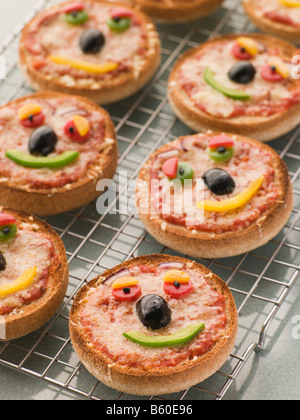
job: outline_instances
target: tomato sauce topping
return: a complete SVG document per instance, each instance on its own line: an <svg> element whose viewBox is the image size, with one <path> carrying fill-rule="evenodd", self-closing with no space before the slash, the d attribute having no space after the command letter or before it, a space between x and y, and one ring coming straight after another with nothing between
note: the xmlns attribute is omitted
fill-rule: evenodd
<svg viewBox="0 0 300 420"><path fill-rule="evenodd" d="M276 202L282 191L278 184L278 175L274 166L271 152L244 141L237 141L232 137L233 143L229 143L234 150L234 155L228 162L216 163L210 156L211 137L202 134L183 137L171 143L169 147L173 154L177 152L177 157L180 162L185 162L194 169L194 181L185 187L184 191L185 197L183 202L182 190L176 193L176 189L171 188L173 181L166 176L163 170L164 161L168 158L168 150L161 154L157 154L153 161L151 172L151 179L159 183L158 191L152 191L152 207L162 220L172 224L185 227L191 231L199 232L218 233L231 232L243 230L259 220ZM260 176L264 176L264 182L257 194L243 207L233 211L217 213L213 212L202 212L196 208L197 197L206 200L222 201L237 195L245 190L251 183ZM235 187L233 193L217 196L203 182L197 183L196 180L201 181L205 173L216 166L226 171L234 179ZM164 198L171 190L170 201L164 202Z"/></svg>
<svg viewBox="0 0 300 420"><path fill-rule="evenodd" d="M120 302L115 299L112 293L113 278L109 278L101 284L98 288L90 290L84 307L81 313L81 322L85 332L94 346L111 359L113 363L131 368L137 367L144 370L157 369L175 366L201 356L212 348L223 335L227 324L227 318L225 308L225 297L210 286L204 275L181 263L181 269L188 274L194 289L188 294L180 297L171 295L164 290L164 276L171 268L163 264L157 267L150 266L134 266L128 269L129 273L140 282L142 297L153 293L165 299L171 309L171 321L166 327L154 331L144 326L137 315L136 302ZM148 348L132 342L123 336L124 332L137 331L147 335L167 335L175 333L185 327L198 322L204 322L205 330L192 341L184 345L164 348Z"/></svg>

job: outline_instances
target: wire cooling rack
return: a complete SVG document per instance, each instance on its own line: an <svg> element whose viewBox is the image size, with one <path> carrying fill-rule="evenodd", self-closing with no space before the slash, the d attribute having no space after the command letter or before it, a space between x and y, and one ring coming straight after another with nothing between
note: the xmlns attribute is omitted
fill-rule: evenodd
<svg viewBox="0 0 300 420"><path fill-rule="evenodd" d="M135 178L150 153L163 144L191 131L176 119L168 104L166 97L167 80L172 66L181 53L216 35L237 32L254 30L243 13L239 0L228 0L216 13L192 25L158 26L162 44L163 62L152 82L135 96L125 101L107 107L117 128L120 152L119 165L115 180L119 186L117 197L104 215L98 215L95 201L78 210L46 219L60 235L66 248L70 269L70 283L64 302L56 316L43 328L21 339L0 344L0 364L12 369L48 382L52 385L69 391L75 395L89 399L119 400L132 397L106 387L90 375L80 363L71 345L68 327L68 316L74 296L84 284L106 270L133 257L154 253L174 254L174 251L161 246L146 232L136 215L132 197ZM254 352L263 349L268 328L299 275L300 233L300 157L299 152L300 126L294 131L270 143L287 163L294 188L295 207L288 223L279 235L266 246L238 257L219 260L198 260L225 280L233 293L239 313L239 333L234 352L220 371L201 384L178 394L154 397L158 399L222 399ZM59 1L42 0L23 23L15 31L0 48L0 55L5 57L7 65L7 78L0 83L0 103L3 104L15 98L32 92L25 82L17 67L19 34L24 24L46 6ZM120 211L127 199L129 203L129 215ZM117 214L110 214L112 209L118 209ZM128 174L128 179L124 179L124 172Z"/></svg>

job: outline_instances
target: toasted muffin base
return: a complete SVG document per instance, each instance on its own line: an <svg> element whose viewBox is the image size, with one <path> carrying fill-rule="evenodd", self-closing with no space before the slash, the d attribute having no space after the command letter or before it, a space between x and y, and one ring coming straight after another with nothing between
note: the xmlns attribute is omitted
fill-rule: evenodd
<svg viewBox="0 0 300 420"><path fill-rule="evenodd" d="M253 24L263 31L268 33L274 36L284 39L284 40L298 44L300 35L300 29L289 25L278 22L272 20L262 16L258 16L253 0L243 0L243 6L246 14Z"/></svg>
<svg viewBox="0 0 300 420"><path fill-rule="evenodd" d="M54 246L55 252L60 258L59 264L53 262L50 267L49 272L49 278L46 290L41 298L28 304L23 305L21 309L17 309L10 314L5 315L0 319L5 325L5 340L1 337L0 341L6 341L16 339L24 336L36 330L44 325L56 313L63 301L67 290L69 279L69 272L66 254L64 246L60 238L52 228L45 222L24 212L15 210L7 207L0 207L1 212L7 213L12 215L18 220L26 224L38 226L39 231L45 234L52 242Z"/></svg>
<svg viewBox="0 0 300 420"><path fill-rule="evenodd" d="M19 46L19 67L25 78L32 88L36 90L51 90L72 95L79 95L90 99L102 105L113 103L129 97L138 91L151 80L160 65L161 55L160 39L155 27L151 20L145 15L135 10L141 15L143 22L147 29L149 36L148 48L151 53L147 57L144 64L139 70L138 76L133 69L133 71L122 73L114 79L105 81L95 81L99 87L82 88L78 83L73 86L68 86L64 84L57 78L49 78L45 75L37 70L30 68L31 55L26 51L25 44L25 40L38 16L28 23L23 30ZM130 4L116 2L115 6L125 6L130 7ZM99 3L99 0L89 0L89 2L94 2ZM101 3L108 4L105 0ZM61 4L63 5L70 2Z"/></svg>
<svg viewBox="0 0 300 420"><path fill-rule="evenodd" d="M218 118L210 115L203 112L193 104L187 94L176 82L176 73L184 61L207 46L224 40L230 40L235 39L238 35L231 35L223 36L204 43L199 47L188 51L181 56L175 64L170 76L168 86L168 97L171 107L178 118L194 131L199 132L209 130L230 132L251 137L263 142L269 141L282 135L288 132L297 126L300 122L300 103L290 108L285 111L268 117L256 116L244 116L232 118ZM258 40L271 47L276 46L284 56L291 57L297 54L297 49L292 45L277 38L262 34L251 34L251 37Z"/></svg>
<svg viewBox="0 0 300 420"><path fill-rule="evenodd" d="M177 3L173 5L168 4L164 4L158 1L144 0L132 0L141 7L142 11L144 12L159 22L166 23L182 23L196 20L212 13L220 7L224 0L196 0L186 3L188 2Z"/></svg>
<svg viewBox="0 0 300 420"><path fill-rule="evenodd" d="M72 343L77 354L81 361L91 374L105 384L121 392L138 395L157 395L178 392L194 385L204 380L213 374L225 363L233 349L238 329L238 320L236 306L232 295L228 287L222 280L200 264L183 258L165 255L150 255L136 258L126 262L106 272L100 277L93 280L80 290L74 301L70 315L70 331ZM158 369L145 371L138 368L131 368L114 363L104 354L92 344L85 333L81 324L80 317L86 295L91 288L97 287L107 278L125 268L135 265L151 265L155 267L162 263L176 261L188 264L190 268L205 275L208 282L213 288L224 295L226 300L226 313L228 321L224 335L211 350L194 360L190 360L175 367Z"/></svg>
<svg viewBox="0 0 300 420"><path fill-rule="evenodd" d="M0 183L0 204L40 216L52 215L61 213L78 208L96 199L102 192L97 190L97 183L103 179L111 179L114 175L118 162L118 147L114 125L108 113L94 102L82 97L73 97L80 101L88 110L99 111L104 116L106 123L106 129L105 136L115 141L99 155L99 159L94 165L90 167L85 177L73 183L59 188L39 189L34 189L25 185L21 185L12 179ZM27 99L38 99L57 98L65 96L64 94L48 91L43 91L12 102L16 104ZM93 168L100 167L100 171ZM7 104L4 107L11 105Z"/></svg>
<svg viewBox="0 0 300 420"><path fill-rule="evenodd" d="M280 232L287 222L291 214L293 207L293 189L290 180L288 170L285 164L275 151L268 146L255 140L240 136L240 140L246 141L267 149L272 152L274 160L274 167L277 172L278 180L281 189L281 193L276 203L267 211L261 215L257 221L241 231L232 231L219 234L196 231L190 231L185 227L166 222L165 220L156 215L151 214L151 202L148 203L148 211L141 212L139 204L143 198L143 192L137 188L136 195L137 208L139 217L148 232L160 243L169 248L173 249L182 254L197 258L224 258L239 255L250 251L266 244ZM139 179L145 181L149 185L151 180L150 173L154 157L159 152L157 151L150 158L139 174ZM209 133L208 136L214 136L221 133ZM161 148L159 153L163 152L165 148Z"/></svg>

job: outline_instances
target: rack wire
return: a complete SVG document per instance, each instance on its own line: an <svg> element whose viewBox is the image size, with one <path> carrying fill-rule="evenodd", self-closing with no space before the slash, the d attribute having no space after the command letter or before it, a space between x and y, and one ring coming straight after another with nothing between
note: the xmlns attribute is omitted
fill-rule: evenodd
<svg viewBox="0 0 300 420"><path fill-rule="evenodd" d="M212 37L232 32L251 32L255 30L244 15L239 0L227 0L216 13L191 25L158 25L162 46L162 64L152 82L132 98L107 107L116 126L120 150L119 165L115 178L117 182L121 180L117 197L103 216L96 212L96 202L90 203L81 209L45 219L60 235L66 248L70 270L70 280L67 294L61 307L54 318L44 327L24 338L0 344L0 364L17 371L40 379L83 398L92 399L122 400L130 397L107 387L92 377L80 363L71 345L68 327L68 315L75 295L84 284L103 272L135 256L155 253L176 254L171 250L166 248L156 242L144 229L136 214L132 196L132 187L142 165L156 148L182 135L191 133L174 115L169 106L166 97L167 80L172 66L180 54ZM238 257L216 260L198 260L225 280L234 295L239 314L239 333L234 352L220 371L206 381L183 392L173 395L156 396L155 399L222 399L253 353L263 349L269 327L299 275L300 233L300 161L299 148L300 140L298 127L290 133L270 143L287 164L294 189L295 205L290 220L280 234L264 247ZM18 70L18 39L23 27L36 13L58 0L41 0L27 18L0 47L0 55L5 57L7 65L7 78L0 83L0 103L4 104L13 99L32 92ZM124 200L128 200L130 207L129 215L118 211ZM123 171L129 173L129 178L124 180ZM118 209L117 214L110 214L112 208Z"/></svg>

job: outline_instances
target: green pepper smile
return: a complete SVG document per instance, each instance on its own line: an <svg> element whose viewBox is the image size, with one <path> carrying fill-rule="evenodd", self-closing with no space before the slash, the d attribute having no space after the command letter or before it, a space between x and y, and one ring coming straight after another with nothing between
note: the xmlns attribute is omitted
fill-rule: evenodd
<svg viewBox="0 0 300 420"><path fill-rule="evenodd" d="M251 99L251 96L246 92L242 90L238 90L227 88L227 87L223 85L214 78L214 74L213 70L207 67L208 68L205 68L203 76L206 83L212 87L212 88L226 96L233 99L240 100L247 100Z"/></svg>
<svg viewBox="0 0 300 420"><path fill-rule="evenodd" d="M188 342L192 340L201 332L205 329L205 325L202 323L198 323L189 326L173 334L169 335L151 336L145 335L136 331L131 332L123 333L123 336L127 338L133 342L141 345L147 347L167 347L186 344Z"/></svg>
<svg viewBox="0 0 300 420"><path fill-rule="evenodd" d="M66 166L72 163L79 158L79 151L67 151L59 155L50 157L38 157L15 150L8 150L5 154L5 156L21 166L37 169L42 168L57 168Z"/></svg>

